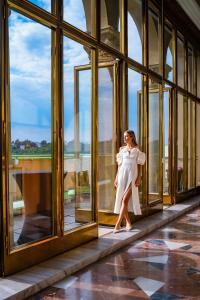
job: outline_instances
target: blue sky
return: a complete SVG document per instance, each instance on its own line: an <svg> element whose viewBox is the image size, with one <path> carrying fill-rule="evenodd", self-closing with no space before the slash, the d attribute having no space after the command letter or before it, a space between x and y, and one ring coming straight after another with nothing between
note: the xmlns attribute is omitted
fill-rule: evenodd
<svg viewBox="0 0 200 300"><path fill-rule="evenodd" d="M12 10L9 20L10 71L11 126L11 140L21 139L19 140L29 139L39 142L44 139L51 142L51 30L48 28L13 11ZM65 37L64 40L64 125L65 128L64 133L65 141L68 142L74 138L74 66L79 66L87 64L90 62L88 53L82 45ZM101 70L101 81L99 81L99 103L100 101L99 119L101 123L102 129L99 136L100 140L107 140L111 138L112 134L112 122L106 121L111 119L112 111L112 84L108 69ZM81 141L90 142L91 126L90 120L91 104L91 71L80 71L79 105L80 139ZM86 30L86 24L82 2L82 0L64 0L64 19L83 30ZM137 121L136 105L137 91L141 89L141 75L131 71L129 75L129 94L130 104L129 121L130 127L136 131ZM134 41L134 45L129 43L129 55L141 63L142 55L141 41L136 27L129 15L129 25L132 29L132 33L129 32L130 41ZM51 0L32 0L31 2L49 11L51 7ZM170 65L170 54L168 51L168 62ZM104 111L100 112L103 107Z"/></svg>
<svg viewBox="0 0 200 300"><path fill-rule="evenodd" d="M44 9L50 12L51 10L51 0L27 0L30 2L38 6L39 6Z"/></svg>

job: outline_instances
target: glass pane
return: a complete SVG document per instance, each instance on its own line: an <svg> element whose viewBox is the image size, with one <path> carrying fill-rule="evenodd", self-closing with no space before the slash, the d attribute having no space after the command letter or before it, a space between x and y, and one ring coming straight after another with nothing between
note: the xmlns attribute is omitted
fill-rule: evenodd
<svg viewBox="0 0 200 300"><path fill-rule="evenodd" d="M157 11L156 10L154 11L149 8L148 16L149 22L149 67L152 70L157 73L161 73L160 66L160 50L161 36L159 30L159 15Z"/></svg>
<svg viewBox="0 0 200 300"><path fill-rule="evenodd" d="M10 241L12 246L35 241L48 236L52 234L52 169L51 165L52 159L52 142L51 133L52 129L51 108L51 30L13 11L12 10L9 19L9 52L10 74L10 135L9 142L10 146L9 177L10 226L11 232Z"/></svg>
<svg viewBox="0 0 200 300"><path fill-rule="evenodd" d="M100 31L100 35L101 41L114 48L118 50L120 49L120 5L119 0L108 0L110 1L101 0L101 14L100 27L101 25Z"/></svg>
<svg viewBox="0 0 200 300"><path fill-rule="evenodd" d="M149 129L149 151L148 155L149 169L149 200L150 202L154 200L159 199L160 181L160 166L159 159L160 155L159 150L159 85L151 80L149 82L149 119L148 123Z"/></svg>
<svg viewBox="0 0 200 300"><path fill-rule="evenodd" d="M113 77L114 75L113 67L99 68L99 93L98 97L99 101L98 107L99 119L99 123L98 158L98 190L99 206L99 210L109 211L113 212L114 208L115 194L114 185L114 181L116 173L116 164L115 139L114 116L113 111L114 113Z"/></svg>
<svg viewBox="0 0 200 300"><path fill-rule="evenodd" d="M136 135L137 140L139 143L141 142L142 120L141 121L142 115L142 75L133 70L129 68L128 71L128 128L134 131Z"/></svg>
<svg viewBox="0 0 200 300"><path fill-rule="evenodd" d="M194 138L195 126L195 102L190 99L188 101L188 188L193 188L195 185L194 174L195 176L195 142Z"/></svg>
<svg viewBox="0 0 200 300"><path fill-rule="evenodd" d="M142 32L143 28L142 5L142 1L140 0L128 0L128 56L133 59L142 64L142 44L143 36Z"/></svg>
<svg viewBox="0 0 200 300"><path fill-rule="evenodd" d="M197 102L196 111L196 185L199 186L200 186L200 139L197 137L199 137L200 129L200 104L198 103Z"/></svg>
<svg viewBox="0 0 200 300"><path fill-rule="evenodd" d="M63 3L63 20L67 22L81 30L88 33L89 34L91 34L91 0L84 0L86 1L80 0L64 0Z"/></svg>
<svg viewBox="0 0 200 300"><path fill-rule="evenodd" d="M170 26L170 24L166 23L164 29L164 54L165 72L165 78L171 81L173 81L173 67L174 69L173 62L174 48L173 37L172 28L168 26Z"/></svg>
<svg viewBox="0 0 200 300"><path fill-rule="evenodd" d="M142 111L143 113L142 104L143 97L142 92L142 75L133 70L129 68L128 71L128 127L129 129L134 131L135 132L137 141L140 146L142 145L142 130L143 118ZM142 185L140 185L139 188L139 193L140 201L142 201Z"/></svg>
<svg viewBox="0 0 200 300"><path fill-rule="evenodd" d="M184 45L183 41L179 38L177 40L177 55L178 75L178 85L183 88L184 88L184 80L185 64L185 52Z"/></svg>
<svg viewBox="0 0 200 300"><path fill-rule="evenodd" d="M90 60L89 58L91 54L90 49L68 38L64 37L64 230L67 231L92 221L91 183L91 73Z"/></svg>
<svg viewBox="0 0 200 300"><path fill-rule="evenodd" d="M28 0L28 1L41 8L48 11L49 12L51 12L51 0Z"/></svg>
<svg viewBox="0 0 200 300"><path fill-rule="evenodd" d="M184 117L184 97L180 94L178 94L178 104L177 111L178 111L177 122L177 160L178 158L177 167L178 176L177 181L177 191L179 192L183 191L184 187L183 183L184 175L184 165L183 161L184 157L183 151L184 139L184 121L183 123Z"/></svg>
<svg viewBox="0 0 200 300"><path fill-rule="evenodd" d="M188 91L192 93L194 92L193 85L194 85L193 76L193 58L194 60L193 54L193 50L190 48L188 48Z"/></svg>
<svg viewBox="0 0 200 300"><path fill-rule="evenodd" d="M200 97L200 55L198 55L197 60L197 96Z"/></svg>
<svg viewBox="0 0 200 300"><path fill-rule="evenodd" d="M169 151L169 96L170 92L169 89L165 89L163 93L163 154L164 158L163 167L163 194L164 194L168 195L169 193Z"/></svg>

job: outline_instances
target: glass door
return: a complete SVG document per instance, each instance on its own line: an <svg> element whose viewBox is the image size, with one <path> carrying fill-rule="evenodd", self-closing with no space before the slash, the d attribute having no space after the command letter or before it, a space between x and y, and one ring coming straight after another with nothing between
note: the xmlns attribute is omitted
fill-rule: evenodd
<svg viewBox="0 0 200 300"><path fill-rule="evenodd" d="M99 66L98 73L99 79L98 110L98 187L99 219L99 224L115 224L116 220L116 215L113 214L115 200L115 196L114 181L117 169L116 168L117 139L117 124L120 124L117 121L117 97L118 93L117 72L117 63L105 63L100 65Z"/></svg>
<svg viewBox="0 0 200 300"><path fill-rule="evenodd" d="M13 10L10 10L7 26L6 39L8 53L6 57L6 67L8 71L6 77L5 128L6 133L4 142L5 164L3 171L4 189L4 203L6 203L5 248L4 265L5 263L4 273L7 274L26 267L29 265L44 259L44 253L40 256L35 254L33 248L42 248L45 242L52 239L56 231L54 224L55 216L55 210L54 203L55 195L53 187L54 175L53 144L54 144L53 131L53 114L52 79L52 62L51 57L52 53L52 37L54 33L51 29ZM24 35L22 33L25 27L33 28Z"/></svg>
<svg viewBox="0 0 200 300"><path fill-rule="evenodd" d="M173 137L172 139L173 129L172 104L173 98L173 89L168 86L166 86L163 90L163 203L166 204L173 204L174 202L173 191L173 179L174 175L172 159L173 157L173 149L172 145Z"/></svg>
<svg viewBox="0 0 200 300"><path fill-rule="evenodd" d="M162 197L163 191L162 193L163 187L163 171L162 173L163 167L163 151L162 147L163 143L163 138L162 134L163 130L162 126L163 116L163 107L162 92L161 85L155 82L154 80L150 79L149 82L149 88L148 111L148 202L151 208L159 204L159 209L163 208L162 207Z"/></svg>

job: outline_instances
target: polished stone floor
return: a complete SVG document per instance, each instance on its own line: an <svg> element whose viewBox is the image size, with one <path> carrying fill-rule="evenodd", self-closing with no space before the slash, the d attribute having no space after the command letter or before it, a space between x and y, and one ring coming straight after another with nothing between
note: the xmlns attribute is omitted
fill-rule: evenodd
<svg viewBox="0 0 200 300"><path fill-rule="evenodd" d="M147 235L142 239L134 242L128 246L72 275L41 292L29 298L29 300L57 300L61 299L76 300L127 300L132 299L173 300L177 299L200 300L200 207L186 214L182 217L157 230L151 234Z"/></svg>

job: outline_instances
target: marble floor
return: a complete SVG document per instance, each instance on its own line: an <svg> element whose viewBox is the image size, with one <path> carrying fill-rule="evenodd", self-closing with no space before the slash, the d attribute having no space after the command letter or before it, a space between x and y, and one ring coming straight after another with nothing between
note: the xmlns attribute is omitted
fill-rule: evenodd
<svg viewBox="0 0 200 300"><path fill-rule="evenodd" d="M119 250L113 254L58 282L37 294L26 299L31 300L57 300L61 299L76 300L127 300L132 299L173 300L177 299L200 300L200 207L188 213L163 227L159 228L151 234L145 236L140 240L135 241L125 248Z"/></svg>

